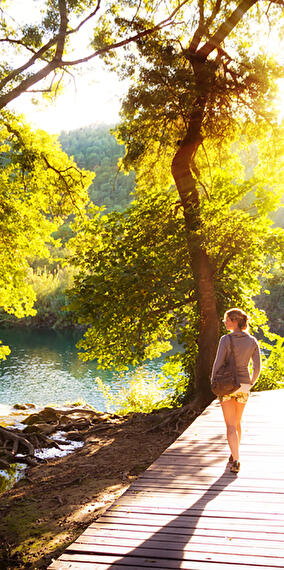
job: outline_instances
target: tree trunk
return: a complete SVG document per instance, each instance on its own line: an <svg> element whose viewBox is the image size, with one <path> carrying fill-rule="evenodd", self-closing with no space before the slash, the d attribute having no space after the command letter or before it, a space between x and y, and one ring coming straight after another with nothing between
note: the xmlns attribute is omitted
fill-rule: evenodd
<svg viewBox="0 0 284 570"><path fill-rule="evenodd" d="M175 156L172 163L172 171L184 210L184 214L188 247L199 308L200 316L198 343L198 355L196 364L195 385L197 395L202 402L207 403L211 401L213 396L210 387L210 375L216 352L219 335L219 322L214 285L214 273L208 256L202 245L202 231L199 207L199 197L195 179L192 174L190 166L194 155L201 141L201 138L197 129L196 137L191 136L191 142L185 139Z"/></svg>
<svg viewBox="0 0 284 570"><path fill-rule="evenodd" d="M214 272L207 254L202 245L202 224L200 216L200 204L198 190L195 179L192 174L195 154L202 141L202 127L206 105L215 80L217 58L214 63L208 59L210 54L217 48L221 48L222 43L249 9L255 4L257 0L241 0L241 2L216 31L214 35L206 41L200 49L197 49L202 37L201 28L197 29L190 45L186 56L191 65L193 71L197 96L193 105L186 134L172 162L172 173L183 205L188 247L199 308L200 317L198 343L198 353L196 365L195 381L196 395L201 402L208 403L214 398L210 388L210 375L217 347L219 335L219 322L214 285Z"/></svg>

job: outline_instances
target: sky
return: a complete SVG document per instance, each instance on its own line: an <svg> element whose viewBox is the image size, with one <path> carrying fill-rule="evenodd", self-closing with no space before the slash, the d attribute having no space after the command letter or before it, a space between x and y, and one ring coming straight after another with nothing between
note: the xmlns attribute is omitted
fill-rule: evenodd
<svg viewBox="0 0 284 570"><path fill-rule="evenodd" d="M11 104L11 108L20 113L24 113L29 122L35 127L46 130L50 133L56 134L64 130L73 130L84 126L98 124L108 124L113 125L118 122L122 96L126 91L127 86L117 79L116 74L104 70L102 64L98 60L89 71L87 76L76 77L75 83L72 81L67 87L65 92L57 98L55 102L40 102L36 105L33 104L31 98L28 94L23 94Z"/></svg>
<svg viewBox="0 0 284 570"><path fill-rule="evenodd" d="M72 77L64 89L64 93L56 98L56 102L43 101L40 96L36 97L37 104L32 103L36 96L26 93L22 94L10 104L9 108L24 114L29 122L35 127L43 129L51 133L57 134L63 130L71 130L92 124L108 124L112 125L118 122L122 96L127 91L127 85L118 79L117 75L106 69L102 61L98 57L82 66L80 74L77 67ZM28 12L30 20L34 23L41 20L41 3L34 0L8 0L6 11L9 15L13 24L26 25ZM93 23L85 25L82 33L75 36L72 43L73 48L72 57L78 58L91 52L88 45L92 32Z"/></svg>

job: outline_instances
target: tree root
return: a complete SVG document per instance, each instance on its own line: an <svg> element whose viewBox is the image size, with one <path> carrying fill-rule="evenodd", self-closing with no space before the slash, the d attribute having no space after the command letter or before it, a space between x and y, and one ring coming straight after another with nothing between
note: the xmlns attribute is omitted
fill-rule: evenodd
<svg viewBox="0 0 284 570"><path fill-rule="evenodd" d="M34 455L34 449L33 445L29 442L27 438L23 437L20 433L15 430L10 430L0 426L0 442L5 450L10 451L14 455L21 453L29 455Z"/></svg>
<svg viewBox="0 0 284 570"><path fill-rule="evenodd" d="M86 408L74 408L67 410L62 410L55 408L47 407L37 413L31 414L22 422L30 426L36 424L44 424L45 426L48 424L55 424L56 428L60 424L62 429L64 424L79 422L100 422L104 421L110 417L110 415L99 412ZM118 416L112 415L114 417ZM72 417L69 416L76 416Z"/></svg>
<svg viewBox="0 0 284 570"><path fill-rule="evenodd" d="M38 413L32 413L23 422L26 426L23 431L15 429L8 429L0 426L0 469L8 469L12 463L25 463L31 466L35 465L43 460L35 456L35 449L49 448L54 447L61 450L61 445L68 445L66 441L57 441L48 437L56 432L63 431L68 433L68 439L80 440L84 440L86 436L93 432L106 430L117 422L118 415L114 414L107 414L86 408L74 408L67 410L59 410L55 408L47 407Z"/></svg>
<svg viewBox="0 0 284 570"><path fill-rule="evenodd" d="M0 467L3 469L8 469L10 465L17 462L29 464L30 465L32 463L35 449L31 442L19 432L16 430L10 430L0 426Z"/></svg>
<svg viewBox="0 0 284 570"><path fill-rule="evenodd" d="M165 418L151 426L145 433L149 433L157 429L163 429L167 428L174 433L180 433L180 430L184 427L191 424L194 419L201 414L210 402L211 401L204 401L204 397L197 395L193 401L180 408L169 410Z"/></svg>
<svg viewBox="0 0 284 570"><path fill-rule="evenodd" d="M0 458L0 469L6 470L7 469L10 467L10 464L2 458Z"/></svg>

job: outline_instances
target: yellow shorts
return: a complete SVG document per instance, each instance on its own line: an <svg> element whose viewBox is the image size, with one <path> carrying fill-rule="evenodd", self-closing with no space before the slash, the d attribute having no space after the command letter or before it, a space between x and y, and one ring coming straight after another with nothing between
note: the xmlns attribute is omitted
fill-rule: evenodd
<svg viewBox="0 0 284 570"><path fill-rule="evenodd" d="M222 396L219 397L219 401L222 402L227 401L233 399L243 404L247 404L245 403L247 402L249 397L249 393L239 392L237 393L233 393Z"/></svg>

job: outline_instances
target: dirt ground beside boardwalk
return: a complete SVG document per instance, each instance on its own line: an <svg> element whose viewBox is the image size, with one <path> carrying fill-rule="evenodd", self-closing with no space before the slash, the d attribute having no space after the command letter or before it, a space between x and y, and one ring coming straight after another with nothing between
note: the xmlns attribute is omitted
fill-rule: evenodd
<svg viewBox="0 0 284 570"><path fill-rule="evenodd" d="M100 516L128 487L180 434L193 420L195 416L185 416L177 429L174 422L158 428L165 412L160 412L155 414L136 414L119 420L104 431L86 436L84 446L64 457L54 459L27 469L25 478L19 481L14 488L0 496L0 566L4 569L24 568L43 569L83 532L85 528Z"/></svg>

